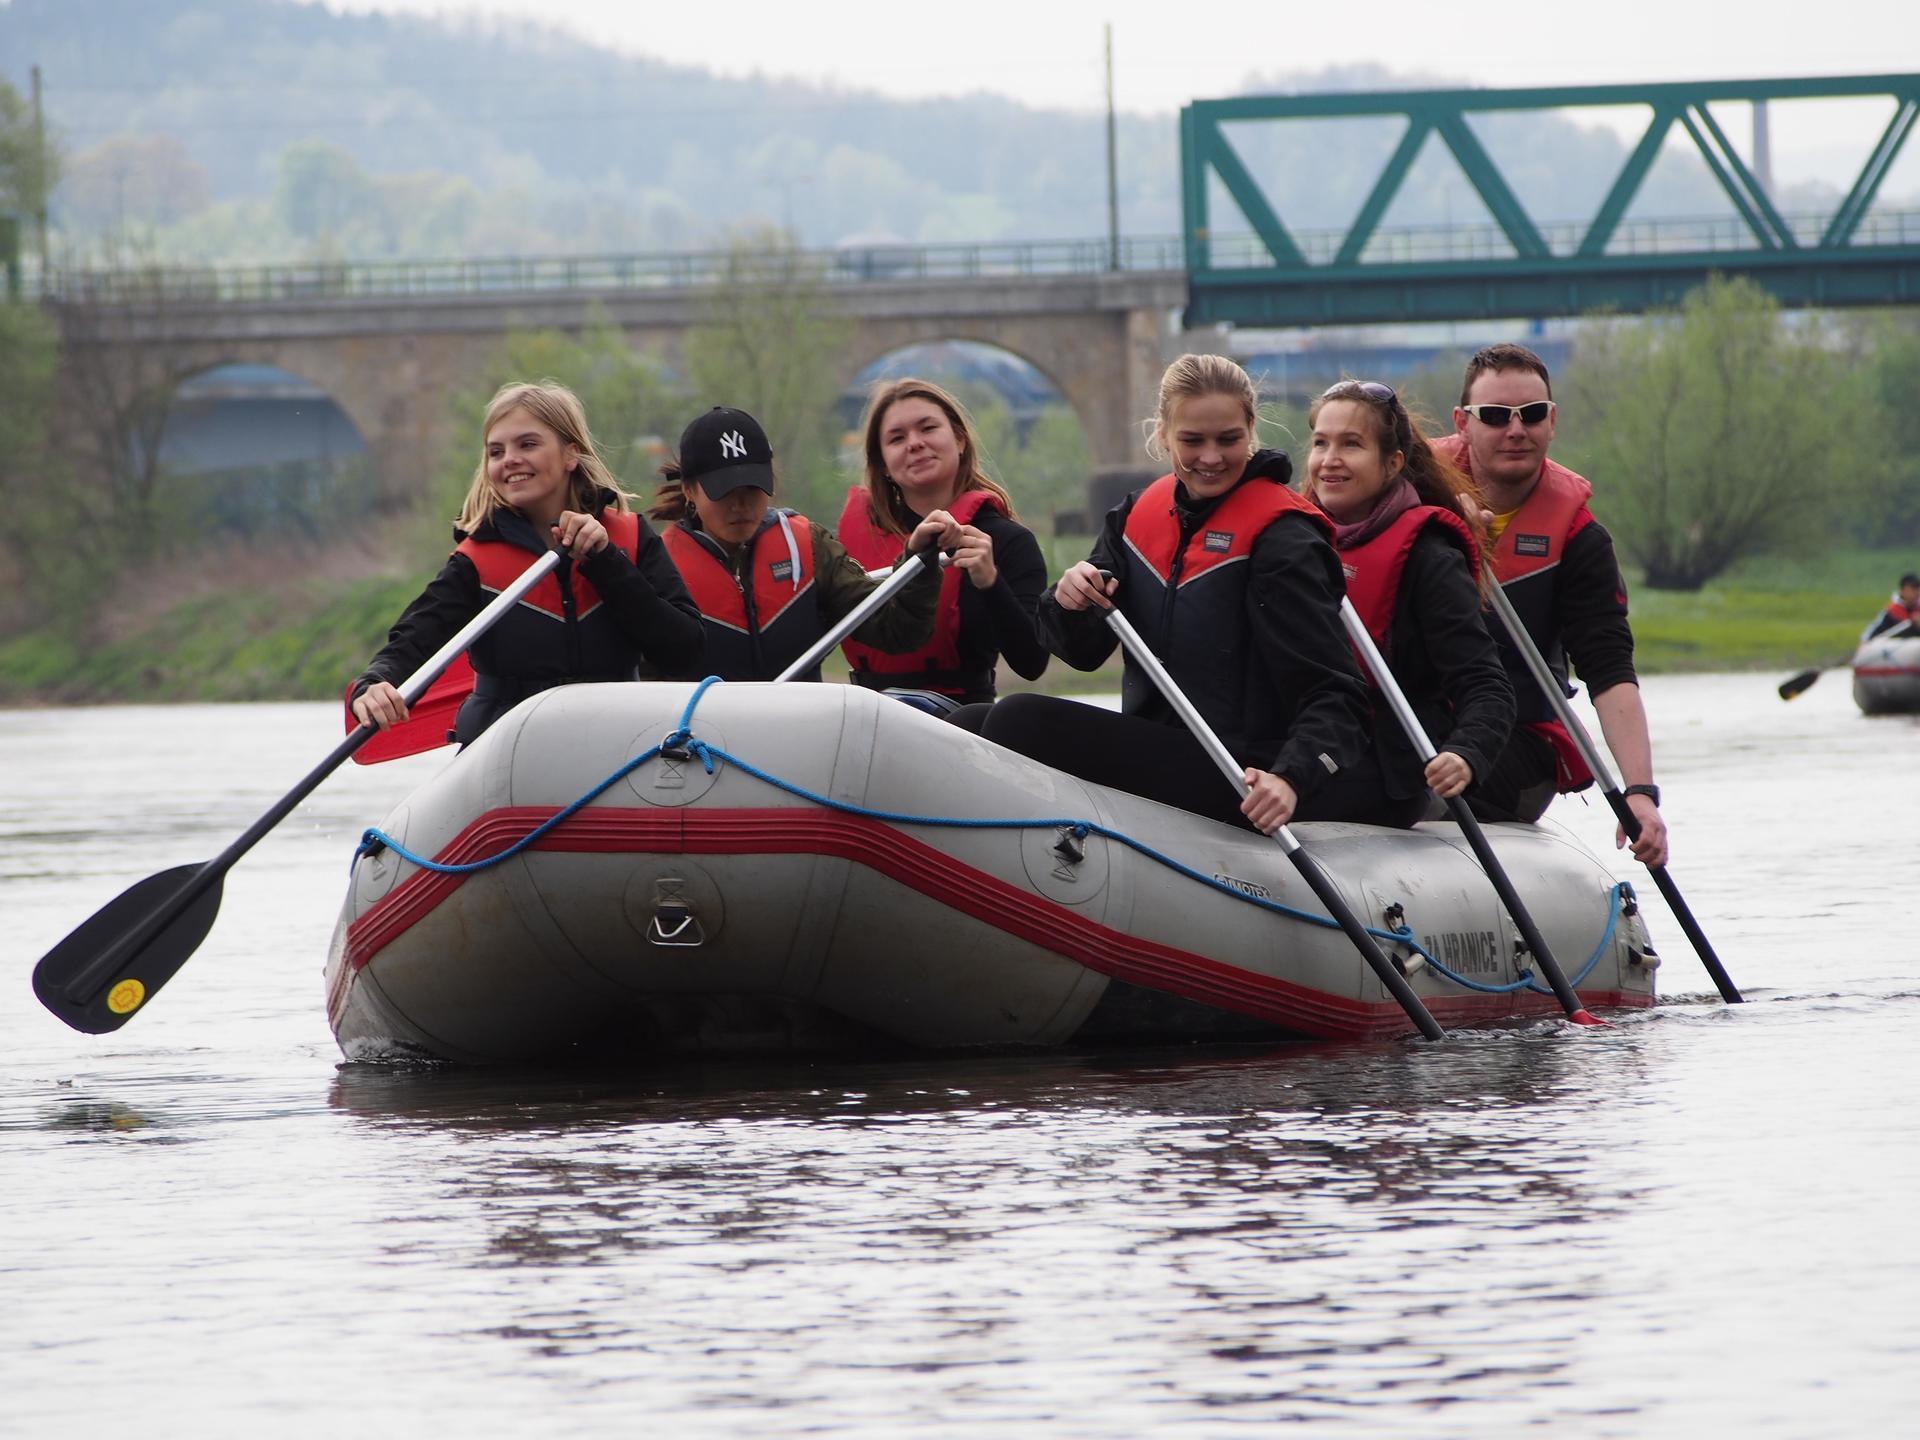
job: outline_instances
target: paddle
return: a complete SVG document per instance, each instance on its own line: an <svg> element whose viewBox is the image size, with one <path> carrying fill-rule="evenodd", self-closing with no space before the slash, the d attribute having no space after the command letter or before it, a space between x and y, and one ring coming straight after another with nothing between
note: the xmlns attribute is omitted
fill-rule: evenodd
<svg viewBox="0 0 1920 1440"><path fill-rule="evenodd" d="M43 956L32 974L35 993L47 1010L78 1031L99 1034L119 1029L181 968L210 930L218 911L224 873L377 731L371 724L362 724L245 832L210 862L180 866L145 878L114 899ZM411 705L455 658L513 608L524 594L559 563L562 552L550 551L540 557L399 687L402 698Z"/></svg>
<svg viewBox="0 0 1920 1440"><path fill-rule="evenodd" d="M1581 1025L1604 1025L1582 1005L1492 848L1478 820L1462 796L1449 797L1443 802L1462 832L1570 1020ZM1350 600L1342 597L1341 616L1351 640L1424 765L1434 759L1438 752Z"/></svg>
<svg viewBox="0 0 1920 1440"><path fill-rule="evenodd" d="M1274 830L1273 837L1310 887L1419 1030L1427 1039L1438 1040L1445 1034L1413 989L1377 945L1327 874L1317 864L1285 824ZM1105 617L1127 653L1146 672L1217 766L1244 798L1249 791L1242 768L1122 613L1112 608Z"/></svg>
<svg viewBox="0 0 1920 1440"><path fill-rule="evenodd" d="M1489 587L1489 599L1532 676L1577 747L1629 840L1637 839L1642 828L1602 755L1570 706L1561 687L1498 583ZM1646 867L1726 1003L1741 1003L1743 999L1685 902L1664 865Z"/></svg>
<svg viewBox="0 0 1920 1440"><path fill-rule="evenodd" d="M936 544L928 544L918 551L910 552L908 558L806 651L775 677L775 683L792 680L809 672L897 593L913 580L918 572L914 561L918 561L920 567L937 574L946 559Z"/></svg>
<svg viewBox="0 0 1920 1440"><path fill-rule="evenodd" d="M1811 687L1825 670L1847 666L1858 652L1857 645L1855 650L1842 659L1811 669L1800 672L1783 682L1777 687L1779 696L1784 700L1791 700ZM1913 630L1914 622L1909 620L1900 623L1877 635L1867 637L1872 640L1894 638Z"/></svg>

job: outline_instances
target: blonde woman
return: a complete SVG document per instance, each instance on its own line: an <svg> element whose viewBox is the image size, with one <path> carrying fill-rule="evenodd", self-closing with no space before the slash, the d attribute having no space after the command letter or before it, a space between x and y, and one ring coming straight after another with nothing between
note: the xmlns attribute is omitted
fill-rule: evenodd
<svg viewBox="0 0 1920 1440"><path fill-rule="evenodd" d="M642 662L655 674L680 677L699 675L705 645L699 613L654 531L630 508L629 499L597 453L578 397L560 384L511 383L495 394L484 415L480 458L455 528L456 548L423 593L409 605L348 695L353 717L384 731L407 720L408 710L395 687L547 549L563 550L565 559L468 652L476 680L449 737L467 743L526 696L569 682L633 679Z"/></svg>
<svg viewBox="0 0 1920 1440"><path fill-rule="evenodd" d="M1125 614L1243 768L1249 794L1241 803L1147 675L1126 664L1120 715L1041 696L1012 695L995 706L982 732L988 738L1089 780L1267 833L1295 819L1344 819L1384 824L1410 824L1413 817L1387 800L1369 738L1369 698L1341 625L1342 572L1325 515L1286 486L1291 470L1284 453L1256 450L1257 398L1246 371L1225 356L1186 355L1169 367L1161 382L1151 450L1172 465L1169 473L1110 512L1090 558L1069 568L1039 605L1040 632L1054 654L1082 671L1103 665L1118 642L1104 615L1116 607Z"/></svg>

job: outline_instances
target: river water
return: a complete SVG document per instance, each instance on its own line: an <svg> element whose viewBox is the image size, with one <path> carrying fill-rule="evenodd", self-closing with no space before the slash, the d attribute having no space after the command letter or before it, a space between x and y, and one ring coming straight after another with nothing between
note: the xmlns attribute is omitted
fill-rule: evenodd
<svg viewBox="0 0 1920 1440"><path fill-rule="evenodd" d="M1842 670L1787 705L1761 675L1654 678L1647 687L1679 883L1750 1004L1724 1007L1649 883L1640 886L1663 963L1663 1004L1593 1032L1550 1022L1443 1041L690 1068L636 1075L416 1072L342 1066L324 1021L319 971L355 837L442 760L343 769L233 870L215 929L162 996L114 1036L82 1037L42 1012L27 985L36 958L135 878L216 853L323 755L338 736L333 706L135 708L0 713L0 1435L323 1435L422 1423L458 1435L1198 1436L1306 1419L1339 1434L1880 1436L1911 1433L1920 1387L1920 951L1907 924L1920 798L1920 725L1857 715ZM1563 798L1552 817L1612 855L1605 806Z"/></svg>

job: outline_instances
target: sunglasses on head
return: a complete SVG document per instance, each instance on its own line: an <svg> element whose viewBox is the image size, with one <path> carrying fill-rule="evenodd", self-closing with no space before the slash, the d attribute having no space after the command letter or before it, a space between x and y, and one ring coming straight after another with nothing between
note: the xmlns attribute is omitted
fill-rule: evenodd
<svg viewBox="0 0 1920 1440"><path fill-rule="evenodd" d="M1517 406L1494 404L1463 405L1460 409L1485 424L1498 428L1505 428L1516 413L1524 426L1534 426L1546 420L1556 409L1556 402L1548 400L1528 403Z"/></svg>
<svg viewBox="0 0 1920 1440"><path fill-rule="evenodd" d="M1387 385L1377 382L1366 382L1351 380L1343 380L1329 387L1323 394L1323 400L1356 394L1378 403L1391 403L1396 397L1395 391Z"/></svg>

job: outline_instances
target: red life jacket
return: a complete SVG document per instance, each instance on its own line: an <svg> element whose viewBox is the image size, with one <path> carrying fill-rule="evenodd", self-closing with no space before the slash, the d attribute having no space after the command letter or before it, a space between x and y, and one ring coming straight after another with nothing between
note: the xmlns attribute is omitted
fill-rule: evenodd
<svg viewBox="0 0 1920 1440"><path fill-rule="evenodd" d="M1489 562L1495 577L1567 696L1575 693L1567 678L1567 660L1553 619L1556 572L1568 540L1595 520L1588 506L1593 487L1582 476L1546 458L1538 481L1511 517L1495 545ZM1489 626L1515 689L1519 722L1545 739L1555 752L1558 789L1564 793L1586 788L1594 779L1579 749L1539 690L1503 625ZM1470 453L1464 437L1457 434L1432 440L1433 450L1471 475Z"/></svg>
<svg viewBox="0 0 1920 1440"><path fill-rule="evenodd" d="M1347 585L1347 594L1375 642L1386 656L1391 654L1390 635L1399 587L1408 557L1420 533L1431 523L1458 534L1466 551L1470 573L1479 574L1479 551L1470 530L1457 514L1443 507L1417 504L1400 515L1390 526L1361 544L1339 550Z"/></svg>
<svg viewBox="0 0 1920 1440"><path fill-rule="evenodd" d="M1167 474L1146 488L1133 502L1123 530L1128 566L1117 604L1231 752L1245 763L1268 764L1284 745L1288 710L1254 651L1246 614L1251 555L1263 531L1282 517L1295 512L1310 517L1330 538L1333 524L1317 507L1274 479L1249 477L1195 521L1184 521L1175 506L1176 478ZM1128 659L1123 672L1122 710L1155 717L1169 713L1152 680Z"/></svg>
<svg viewBox="0 0 1920 1440"><path fill-rule="evenodd" d="M963 572L951 566L943 573L933 633L927 644L914 651L891 654L849 638L841 647L852 669L851 680L869 688L899 687L931 690L958 697L992 687L992 672L979 675L962 670L959 644L961 632L960 585L966 582ZM892 564L901 553L903 541L873 523L868 492L864 486L851 486L837 526L837 539L863 567L870 570ZM984 489L960 493L945 509L960 525L970 524L983 507L1004 513L994 496Z"/></svg>
<svg viewBox="0 0 1920 1440"><path fill-rule="evenodd" d="M612 679L632 675L632 646L604 616L595 616L603 603L597 591L576 568L569 566L564 588L558 572L550 572L465 655L458 657L410 708L408 720L372 737L354 753L356 763L372 764L427 751L452 742L459 717L475 688L498 677L497 657L529 654L567 657L574 672L569 678ZM535 552L504 540L466 538L454 548L473 562L483 591L497 595L539 557ZM597 515L612 544L639 562L640 520L634 512L603 510ZM356 725L349 709L348 730Z"/></svg>
<svg viewBox="0 0 1920 1440"><path fill-rule="evenodd" d="M795 511L770 510L758 531L744 544L737 579L734 557L710 537L682 522L666 528L661 537L701 614L706 633L706 665L710 672L730 681L772 680L824 633L815 586L813 543L810 521ZM817 667L808 678L819 679Z"/></svg>
<svg viewBox="0 0 1920 1440"><path fill-rule="evenodd" d="M521 547L502 540L479 540L469 536L456 546L456 552L466 555L474 564L483 590L496 595L509 586L539 556ZM591 583L576 571L571 580L572 601L564 595L557 573L549 572L518 602L560 620L584 621L603 602ZM634 512L604 511L598 516L612 545L638 561L639 518Z"/></svg>

